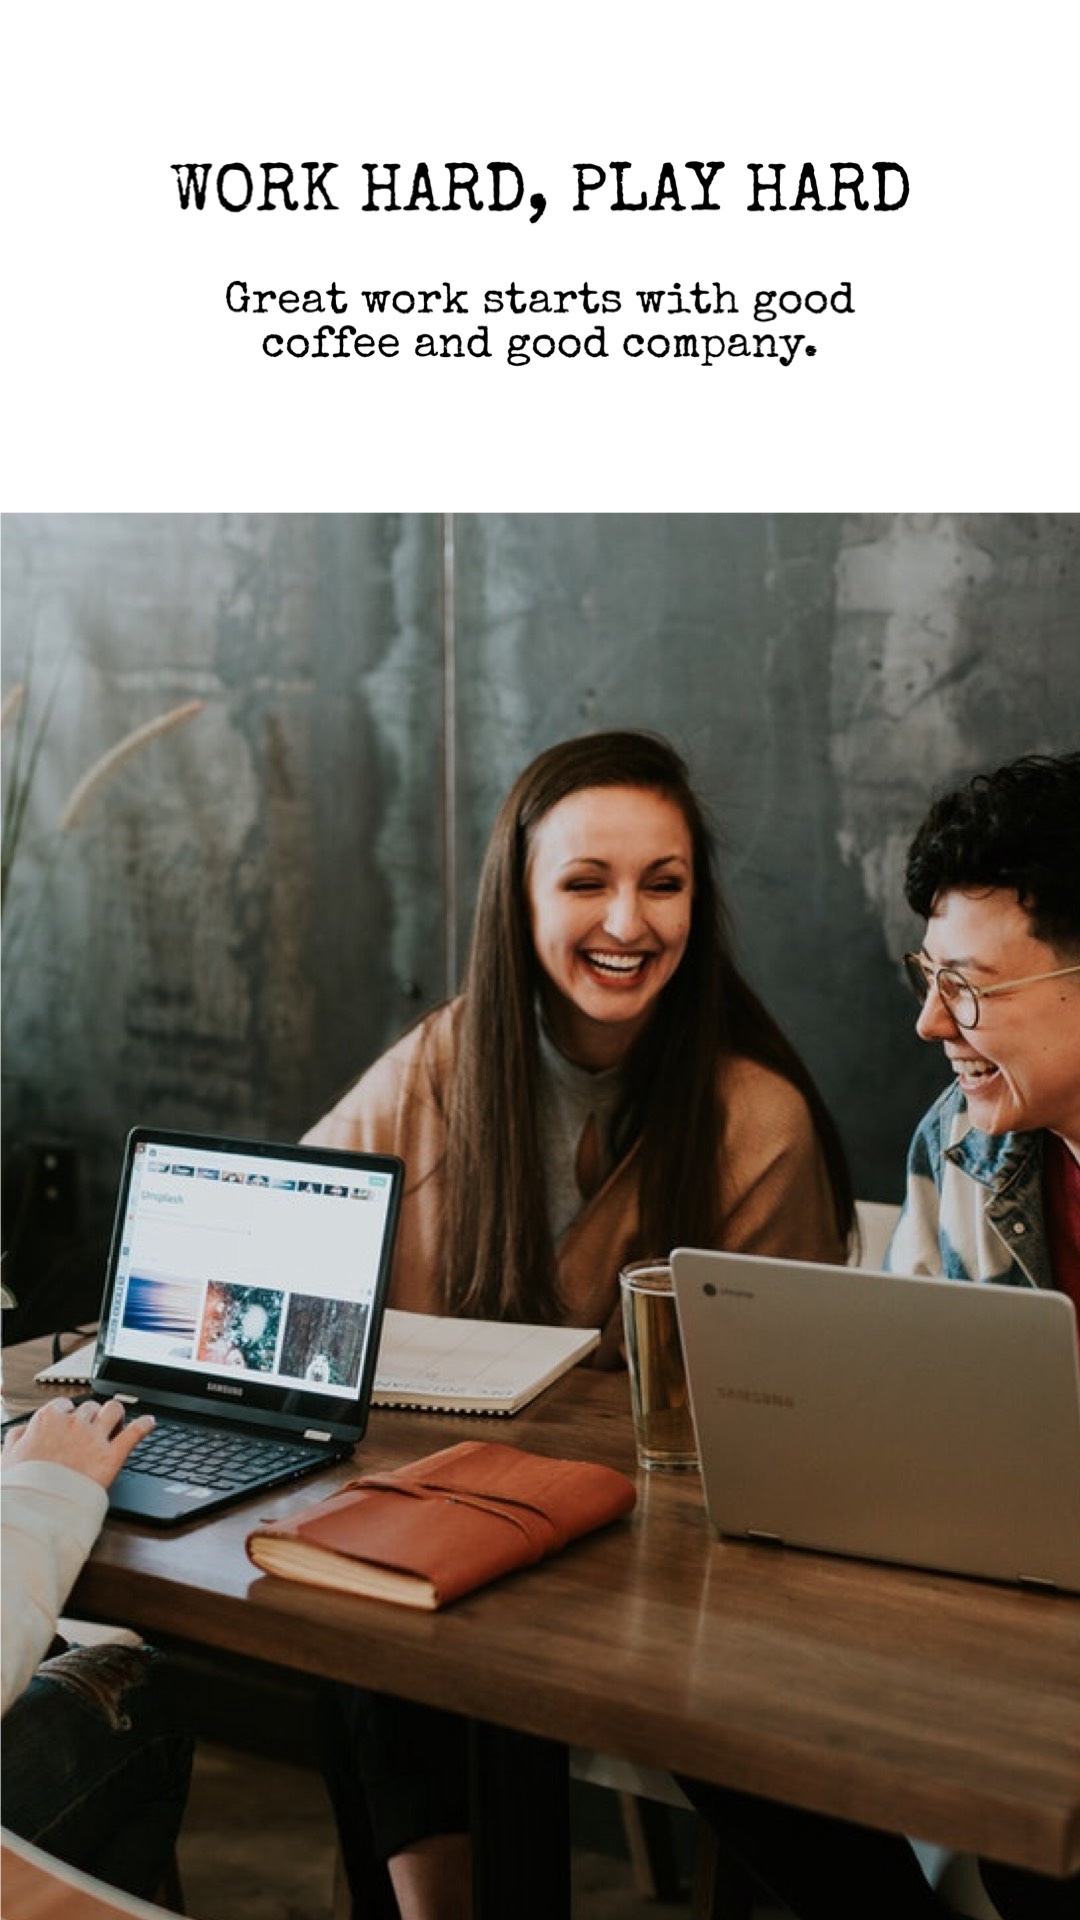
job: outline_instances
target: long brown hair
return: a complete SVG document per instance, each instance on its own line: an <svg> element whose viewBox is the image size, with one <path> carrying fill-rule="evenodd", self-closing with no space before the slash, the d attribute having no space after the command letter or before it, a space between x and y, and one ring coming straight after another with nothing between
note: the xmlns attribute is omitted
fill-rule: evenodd
<svg viewBox="0 0 1080 1920"><path fill-rule="evenodd" d="M694 880L690 931L684 956L626 1062L626 1095L615 1127L620 1152L640 1139L639 1254L663 1254L675 1244L718 1245L722 1229L716 1173L723 1122L723 1087L718 1062L745 1055L778 1071L804 1093L826 1162L841 1234L850 1234L854 1216L851 1182L840 1137L804 1064L735 966L726 909L716 876L713 840L681 758L664 738L640 731L611 731L582 736L543 751L520 775L499 809L481 870L471 944L457 1017L444 1177L447 1299L450 1310L470 1316L557 1321L560 1313L555 1256L550 1234L538 1117L539 1049L536 1007L542 976L531 934L525 881L531 834L546 814L569 794L588 788L622 786L654 790L678 804L691 835Z"/></svg>

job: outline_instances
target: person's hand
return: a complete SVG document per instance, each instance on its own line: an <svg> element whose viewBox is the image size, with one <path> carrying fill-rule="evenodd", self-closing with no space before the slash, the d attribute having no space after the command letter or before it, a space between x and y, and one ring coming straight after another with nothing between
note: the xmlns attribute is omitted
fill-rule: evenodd
<svg viewBox="0 0 1080 1920"><path fill-rule="evenodd" d="M27 1423L10 1431L3 1442L2 1457L7 1465L29 1460L44 1460L64 1465L82 1473L106 1489L110 1486L136 1445L154 1426L153 1415L142 1415L126 1422L123 1404L115 1398L101 1404L87 1400L76 1407L70 1399L61 1397L39 1408Z"/></svg>

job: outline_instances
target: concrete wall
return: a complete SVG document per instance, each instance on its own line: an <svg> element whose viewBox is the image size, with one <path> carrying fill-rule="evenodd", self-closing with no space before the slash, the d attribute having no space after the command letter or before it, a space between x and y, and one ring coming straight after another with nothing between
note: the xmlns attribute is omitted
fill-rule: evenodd
<svg viewBox="0 0 1080 1920"><path fill-rule="evenodd" d="M4 1087L9 1209L26 1197L27 1143L70 1142L82 1214L60 1251L8 1230L12 1282L24 1299L51 1261L54 1283L82 1305L96 1293L120 1146L128 1125L149 1120L290 1138L407 1022L451 987L465 946L478 861L500 793L534 751L567 734L614 723L658 727L686 752L723 838L725 872L747 970L808 1058L844 1128L862 1194L897 1197L910 1126L943 1080L939 1060L916 1041L895 958L915 931L899 894L904 847L932 789L1028 750L1060 750L1080 742L1080 516L26 516L3 521L4 689L27 680L30 728L48 712L5 914ZM75 781L130 729L193 697L203 710L117 767L67 836L54 823Z"/></svg>

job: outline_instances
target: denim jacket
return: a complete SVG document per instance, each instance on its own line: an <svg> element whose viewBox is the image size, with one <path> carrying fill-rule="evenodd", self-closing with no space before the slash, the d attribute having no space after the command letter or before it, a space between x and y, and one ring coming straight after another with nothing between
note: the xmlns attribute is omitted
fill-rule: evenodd
<svg viewBox="0 0 1080 1920"><path fill-rule="evenodd" d="M1047 1288L1053 1287L1042 1204L1042 1135L1039 1131L989 1135L973 1127L962 1093L955 1084L944 1092L918 1126L909 1151L906 1199L884 1263L890 1271Z"/></svg>

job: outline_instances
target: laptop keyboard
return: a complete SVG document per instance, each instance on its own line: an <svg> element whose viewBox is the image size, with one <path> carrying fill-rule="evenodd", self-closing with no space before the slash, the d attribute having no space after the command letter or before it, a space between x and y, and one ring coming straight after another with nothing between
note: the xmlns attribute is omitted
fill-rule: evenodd
<svg viewBox="0 0 1080 1920"><path fill-rule="evenodd" d="M157 1425L136 1447L126 1463L126 1471L153 1475L172 1481L228 1492L256 1485L271 1477L314 1464L312 1447L239 1433L233 1434L164 1421L159 1416Z"/></svg>

